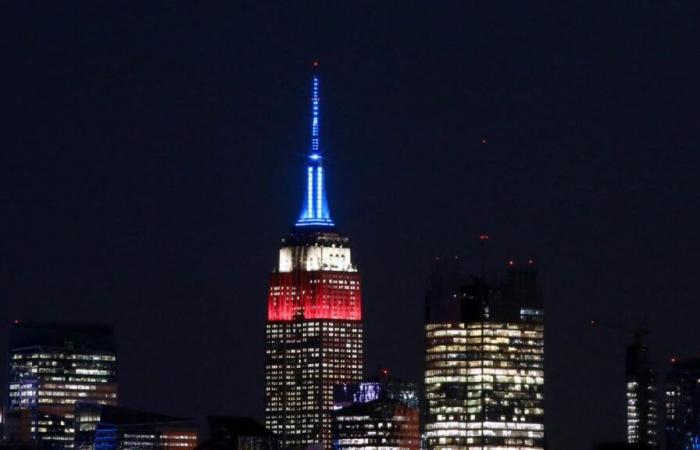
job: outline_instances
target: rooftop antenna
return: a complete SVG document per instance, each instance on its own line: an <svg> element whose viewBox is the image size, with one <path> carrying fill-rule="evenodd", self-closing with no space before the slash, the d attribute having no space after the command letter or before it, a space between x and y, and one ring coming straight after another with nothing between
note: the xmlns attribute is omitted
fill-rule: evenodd
<svg viewBox="0 0 700 450"><path fill-rule="evenodd" d="M479 238L480 239L481 259L481 279L485 284L486 271L486 267L487 249L486 245L489 239L488 234L482 233Z"/></svg>

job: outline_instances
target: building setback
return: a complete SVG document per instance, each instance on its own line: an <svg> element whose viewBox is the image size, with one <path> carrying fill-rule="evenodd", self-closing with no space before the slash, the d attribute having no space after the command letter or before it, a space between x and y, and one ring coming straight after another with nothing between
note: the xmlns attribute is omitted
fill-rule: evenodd
<svg viewBox="0 0 700 450"><path fill-rule="evenodd" d="M76 402L85 401L108 405L117 405L116 351L112 328L102 325L28 323L16 321L10 332L8 400L5 429L5 441L32 442L43 448L72 448L74 441L74 411Z"/></svg>
<svg viewBox="0 0 700 450"><path fill-rule="evenodd" d="M265 344L265 426L280 437L282 447L301 447L318 444L331 449L331 413L333 405L333 387L337 384L361 380L363 372L363 333L360 276L352 261L348 239L335 231L335 225L331 218L325 193L325 178L322 153L319 142L319 78L314 74L312 88L312 102L311 147L306 168L305 192L301 214L290 234L283 241L279 252L278 267L270 276Z"/></svg>
<svg viewBox="0 0 700 450"><path fill-rule="evenodd" d="M665 392L666 450L700 449L700 357L684 359L672 359L671 367L666 377Z"/></svg>
<svg viewBox="0 0 700 450"><path fill-rule="evenodd" d="M433 275L426 297L425 393L427 406L425 431L428 449L515 450L544 448L544 332L542 294L537 281L537 273L531 261L522 269L510 262L503 282L488 286L481 277L475 277L463 284L449 264L440 266Z"/></svg>

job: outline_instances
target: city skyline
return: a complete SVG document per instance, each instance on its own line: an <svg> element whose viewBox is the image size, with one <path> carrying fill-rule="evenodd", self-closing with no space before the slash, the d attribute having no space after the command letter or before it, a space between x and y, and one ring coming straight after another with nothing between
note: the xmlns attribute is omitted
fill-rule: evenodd
<svg viewBox="0 0 700 450"><path fill-rule="evenodd" d="M481 265L480 235L488 232L487 270L505 269L508 259L523 264L534 258L540 271L547 312L546 427L551 448L581 450L595 442L625 439L625 335L588 326L592 317L632 327L648 316L650 352L661 375L671 356L692 357L697 353L696 253L700 226L696 109L698 102L695 3L681 1L661 4L619 5L437 5L362 5L343 11L321 5L191 7L184 4L61 8L13 5L4 16L9 43L1 84L4 88L0 205L3 211L0 280L0 346L5 348L12 320L114 323L119 344L120 405L182 417L236 414L262 419L265 295L279 240L298 215L309 121L298 113L307 109L309 62L318 59L323 66L324 126L330 130L325 165L333 218L353 241L353 258L362 271L367 372L384 365L406 380L422 379L423 298L432 258L457 256L475 273ZM210 383L214 374L234 381L223 386Z"/></svg>

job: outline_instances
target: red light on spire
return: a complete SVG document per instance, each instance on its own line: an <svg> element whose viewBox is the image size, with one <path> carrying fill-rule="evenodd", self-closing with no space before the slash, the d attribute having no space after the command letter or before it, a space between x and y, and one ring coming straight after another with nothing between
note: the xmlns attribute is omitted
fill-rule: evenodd
<svg viewBox="0 0 700 450"><path fill-rule="evenodd" d="M318 68L319 66L319 62L318 60L314 60L312 64L314 68Z"/></svg>
<svg viewBox="0 0 700 450"><path fill-rule="evenodd" d="M389 375L389 370L386 368L381 369L382 375L387 376Z"/></svg>
<svg viewBox="0 0 700 450"><path fill-rule="evenodd" d="M481 144L485 144L487 143L487 139L485 138L483 138L480 140Z"/></svg>
<svg viewBox="0 0 700 450"><path fill-rule="evenodd" d="M515 261L513 260L509 260L508 262L508 266L513 267L515 265Z"/></svg>
<svg viewBox="0 0 700 450"><path fill-rule="evenodd" d="M534 260L530 259L529 261L528 259L528 265L532 265L534 264Z"/></svg>
<svg viewBox="0 0 700 450"><path fill-rule="evenodd" d="M487 234L483 234L481 235L480 235L479 239L482 241L489 240L489 236Z"/></svg>

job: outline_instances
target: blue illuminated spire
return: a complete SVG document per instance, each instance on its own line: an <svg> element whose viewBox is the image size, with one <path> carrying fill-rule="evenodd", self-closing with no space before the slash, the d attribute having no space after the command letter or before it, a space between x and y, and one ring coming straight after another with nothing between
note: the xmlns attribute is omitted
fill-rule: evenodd
<svg viewBox="0 0 700 450"><path fill-rule="evenodd" d="M332 227L334 224L330 216L325 189L325 182L319 138L319 109L320 105L319 90L319 77L315 72L312 81L312 111L311 134L311 150L308 157L308 161L306 171L306 191L300 216L295 226L321 226ZM314 68L318 68L318 63L314 62Z"/></svg>

